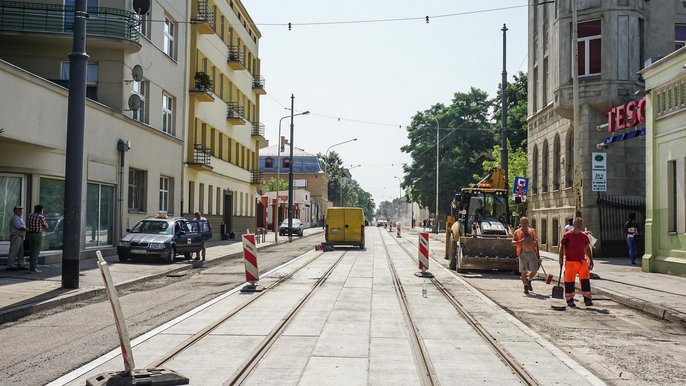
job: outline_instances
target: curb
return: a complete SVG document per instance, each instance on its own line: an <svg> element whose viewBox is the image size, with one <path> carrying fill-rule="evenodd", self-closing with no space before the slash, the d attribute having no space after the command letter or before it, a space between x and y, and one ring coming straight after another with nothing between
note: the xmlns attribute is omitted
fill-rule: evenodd
<svg viewBox="0 0 686 386"><path fill-rule="evenodd" d="M97 287L89 289L76 289L75 293L59 295L55 297L31 303L16 306L0 311L0 325L17 320L35 313L51 309L59 306L77 301L82 301L106 295L105 289ZM140 277L135 279L116 284L115 288L119 291L127 289L146 281L153 280L188 271L197 268L192 263L186 265L159 273ZM211 260L206 260L203 265L205 267L211 267L217 265L222 262L242 257L243 251L217 257ZM278 244L271 243L266 245L257 244L258 249L269 248ZM315 233L302 237L305 238L320 233Z"/></svg>

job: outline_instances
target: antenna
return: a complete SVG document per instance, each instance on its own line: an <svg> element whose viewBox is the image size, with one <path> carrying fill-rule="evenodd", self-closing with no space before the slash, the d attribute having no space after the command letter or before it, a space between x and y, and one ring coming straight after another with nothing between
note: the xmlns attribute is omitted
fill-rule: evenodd
<svg viewBox="0 0 686 386"><path fill-rule="evenodd" d="M133 8L135 13L139 15L142 15L148 13L150 6L150 0L133 0Z"/></svg>
<svg viewBox="0 0 686 386"><path fill-rule="evenodd" d="M136 94L132 94L129 98L128 101L129 110L134 111L140 110L139 109L141 105L141 101L140 97Z"/></svg>

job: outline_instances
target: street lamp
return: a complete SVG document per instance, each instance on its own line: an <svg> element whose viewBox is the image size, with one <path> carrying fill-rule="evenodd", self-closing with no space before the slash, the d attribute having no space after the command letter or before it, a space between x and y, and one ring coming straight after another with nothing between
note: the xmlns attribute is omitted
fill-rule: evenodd
<svg viewBox="0 0 686 386"><path fill-rule="evenodd" d="M440 129L438 120L435 115L431 114L436 122L436 182L436 186L435 209L435 216L434 233L438 234L439 222L439 162L439 153L440 133Z"/></svg>
<svg viewBox="0 0 686 386"><path fill-rule="evenodd" d="M280 118L278 129L277 152L277 170L276 193L276 205L275 209L276 215L276 219L274 227L275 237L275 243L278 243L278 231L277 227L279 226L278 222L279 200L280 171L281 159L281 124L283 119L292 117L288 115ZM304 112L293 115L294 116L303 115L307 115L311 113L308 111L304 111Z"/></svg>
<svg viewBox="0 0 686 386"><path fill-rule="evenodd" d="M353 139L348 140L332 145L328 148L327 149L325 153L325 159L328 158L328 153L330 149L336 146L338 146L349 142L356 141L357 141L357 138L353 138Z"/></svg>

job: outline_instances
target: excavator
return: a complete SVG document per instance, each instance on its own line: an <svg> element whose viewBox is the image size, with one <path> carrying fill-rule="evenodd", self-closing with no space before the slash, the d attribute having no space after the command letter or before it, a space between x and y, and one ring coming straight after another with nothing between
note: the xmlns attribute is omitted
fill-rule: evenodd
<svg viewBox="0 0 686 386"><path fill-rule="evenodd" d="M515 248L512 244L514 230L511 224L505 173L503 169L497 167L492 169L482 180L470 187L462 188L460 192L456 194L451 204L451 213L455 220L450 229L449 257L451 269L464 273L469 269L488 270L508 270L516 272L518 268L518 261Z"/></svg>

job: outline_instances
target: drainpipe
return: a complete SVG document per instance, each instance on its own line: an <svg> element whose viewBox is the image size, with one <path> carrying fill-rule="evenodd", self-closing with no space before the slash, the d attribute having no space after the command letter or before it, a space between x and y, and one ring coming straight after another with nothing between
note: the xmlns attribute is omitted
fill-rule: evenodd
<svg viewBox="0 0 686 386"><path fill-rule="evenodd" d="M120 229L119 238L124 235L123 219L124 203L124 178L125 156L126 152L131 149L131 143L120 138L117 143L117 149L120 154L119 186L119 218L118 220Z"/></svg>

